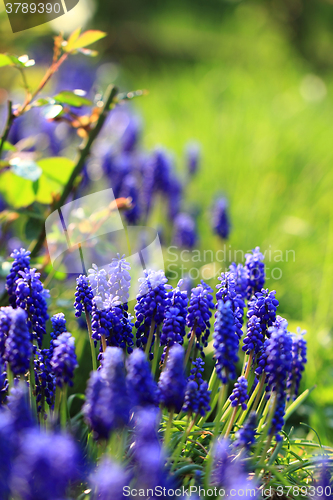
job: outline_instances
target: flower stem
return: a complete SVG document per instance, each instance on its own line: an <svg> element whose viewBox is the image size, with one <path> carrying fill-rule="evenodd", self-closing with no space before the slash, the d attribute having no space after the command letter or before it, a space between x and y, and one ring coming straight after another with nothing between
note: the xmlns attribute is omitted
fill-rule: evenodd
<svg viewBox="0 0 333 500"><path fill-rule="evenodd" d="M234 423L238 409L238 406L237 406L235 407L234 407L228 424L224 437L228 437L230 433Z"/></svg>
<svg viewBox="0 0 333 500"><path fill-rule="evenodd" d="M190 340L188 345L185 357L185 361L184 362L185 367L187 366L188 360L189 360L193 345L195 337L195 333L196 325L194 325L192 329Z"/></svg>
<svg viewBox="0 0 333 500"><path fill-rule="evenodd" d="M67 416L67 384L65 384L61 391L61 411L60 418L61 422L61 426L64 430L66 428Z"/></svg>
<svg viewBox="0 0 333 500"><path fill-rule="evenodd" d="M169 416L165 432L164 437L164 443L165 447L167 447L170 439L171 429L173 420L174 410L172 410L169 412Z"/></svg>
<svg viewBox="0 0 333 500"><path fill-rule="evenodd" d="M159 327L158 325L156 332L156 336L154 346L154 355L152 367L152 374L154 378L155 376L156 370L158 362L158 355L160 344L160 334Z"/></svg>
<svg viewBox="0 0 333 500"><path fill-rule="evenodd" d="M98 370L97 369L97 364L95 352L94 342L92 336L92 329L90 316L88 311L87 310L86 306L84 309L88 330L90 344L92 360L92 366L94 371Z"/></svg>
<svg viewBox="0 0 333 500"><path fill-rule="evenodd" d="M155 327L155 321L153 317L151 324L148 338L145 351L147 357L149 357L150 350L152 343Z"/></svg>

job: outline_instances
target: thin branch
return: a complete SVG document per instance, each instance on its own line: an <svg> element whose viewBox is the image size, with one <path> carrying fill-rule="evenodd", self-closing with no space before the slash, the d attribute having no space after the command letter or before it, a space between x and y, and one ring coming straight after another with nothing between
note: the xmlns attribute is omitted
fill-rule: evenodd
<svg viewBox="0 0 333 500"><path fill-rule="evenodd" d="M12 108L12 101L9 100L8 103L8 114L5 129L1 139L0 148L0 158L1 156L2 151L5 141L7 140L8 134L9 134L13 119Z"/></svg>
<svg viewBox="0 0 333 500"><path fill-rule="evenodd" d="M116 87L110 86L107 90L105 96L105 104L94 129L92 129L88 137L85 145L79 151L75 166L69 179L63 191L61 196L55 205L54 210L59 209L65 202L74 187L75 181L79 174L82 172L86 159L90 153L91 146L101 130L111 106L117 94L117 91ZM45 226L43 229L39 237L31 251L31 257L35 257L44 244L45 236Z"/></svg>

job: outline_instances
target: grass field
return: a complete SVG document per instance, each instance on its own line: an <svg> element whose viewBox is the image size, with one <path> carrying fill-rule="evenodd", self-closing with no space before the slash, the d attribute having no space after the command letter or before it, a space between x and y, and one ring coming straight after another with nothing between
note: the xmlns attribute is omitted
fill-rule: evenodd
<svg viewBox="0 0 333 500"><path fill-rule="evenodd" d="M245 251L258 245L275 257L282 254L283 261L266 263L271 268L280 267L283 279L267 281L267 286L277 291L281 314L289 320L293 329L298 323L308 331L309 357L306 380L307 386L319 384L312 398L311 422L323 437L333 438L333 411L330 406L333 399L332 336L333 220L332 190L333 184L332 118L333 100L332 91L333 75L318 76L287 44L283 33L269 21L261 9L241 7L232 20L209 30L200 20L182 21L181 16L156 19L150 32L150 36L174 51L196 54L197 62L151 64L144 60L128 58L123 76L136 87L149 89L149 96L136 101L136 108L144 118L144 142L148 149L159 143L175 152L179 167L183 168L183 145L193 137L202 144L202 168L190 186L186 202L189 208L199 204L200 248L219 250L221 243L212 236L209 224L209 208L216 192L223 191L229 199L233 229L229 243L232 250L241 249ZM286 250L294 250L295 259L290 252L286 261Z"/></svg>

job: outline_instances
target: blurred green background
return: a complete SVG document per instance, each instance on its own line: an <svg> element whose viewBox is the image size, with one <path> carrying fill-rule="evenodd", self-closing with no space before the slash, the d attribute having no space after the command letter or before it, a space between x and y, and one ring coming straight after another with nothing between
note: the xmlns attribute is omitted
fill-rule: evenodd
<svg viewBox="0 0 333 500"><path fill-rule="evenodd" d="M114 82L123 90L148 89L150 95L136 100L133 106L143 120L143 143L149 149L159 143L175 152L179 168L183 168L183 147L190 138L202 144L202 160L199 172L188 189L187 202L190 206L199 204L200 248L218 250L222 244L212 234L209 224L210 207L216 191L223 191L228 197L233 228L228 246L246 251L258 245L264 250L282 250L285 261L266 265L282 269L282 279L268 281L266 286L277 291L281 314L289 320L292 330L299 324L308 331L309 357L305 381L307 386L318 385L310 402L302 407L323 440L333 441L333 352L332 333L333 319L332 294L333 268L333 150L332 146L333 70L333 1L295 0L246 2L215 0L183 2L166 2L135 1L111 2L82 0L71 15L31 30L12 35L5 12L0 13L0 48L18 55L41 48L42 66L51 58L52 35L60 30L71 31L79 25L105 30L110 35L99 44L100 56L93 64L111 62ZM1 102L9 96L4 89L19 87L19 79L15 72L1 70ZM285 250L294 250L296 259L285 260ZM39 69L31 69L32 81L40 75Z"/></svg>

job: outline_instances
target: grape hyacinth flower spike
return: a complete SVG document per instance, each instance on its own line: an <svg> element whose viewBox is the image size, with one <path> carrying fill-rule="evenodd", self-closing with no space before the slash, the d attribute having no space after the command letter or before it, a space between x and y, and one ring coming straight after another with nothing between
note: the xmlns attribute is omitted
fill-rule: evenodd
<svg viewBox="0 0 333 500"><path fill-rule="evenodd" d="M187 308L188 300L186 291L180 290L183 284L183 280L180 280L176 288L168 294L168 298L167 307L165 313L165 317L162 328L160 342L161 346L165 346L165 348L160 361L163 363L167 352L170 347L176 343L182 345L184 341L186 322Z"/></svg>
<svg viewBox="0 0 333 500"><path fill-rule="evenodd" d="M186 388L184 404L182 410L190 415L200 416L204 417L206 413L210 411L210 397L211 391L208 390L208 383L202 379L202 374L204 367L204 362L201 358L197 358L193 363L193 368L191 369Z"/></svg>
<svg viewBox="0 0 333 500"><path fill-rule="evenodd" d="M199 350L204 355L203 349L207 346L210 333L210 319L212 315L211 311L214 307L212 294L213 290L203 282L193 289L191 293L190 303L188 308L187 321L187 325L191 330L188 336L190 338L185 360L186 365L190 356L193 344L196 340L195 348Z"/></svg>
<svg viewBox="0 0 333 500"><path fill-rule="evenodd" d="M173 241L175 245L179 248L183 248L191 250L195 247L198 239L198 236L196 227L196 223L192 216L186 213L180 213L174 218L173 237Z"/></svg>
<svg viewBox="0 0 333 500"><path fill-rule="evenodd" d="M95 472L89 477L89 483L92 488L93 493L92 500L124 500L124 488L129 485L130 478L128 474L122 466L112 461L108 458L104 458L98 466Z"/></svg>
<svg viewBox="0 0 333 500"><path fill-rule="evenodd" d="M270 328L270 335L266 345L267 360L265 369L267 376L266 380L267 384L266 391L270 391L274 398L273 408L271 409L272 413L271 427L268 432L271 438L274 433L277 441L282 439L279 433L283 427L284 421L285 406L287 397L287 383L289 375L292 369L293 354L292 353L292 340L291 335L287 332L286 328L278 328L275 326Z"/></svg>
<svg viewBox="0 0 333 500"><path fill-rule="evenodd" d="M248 281L247 276L247 269L241 264L236 265L235 263L232 263L229 267L230 272L234 275L235 285L235 289L236 293L241 295L244 301L245 298L246 300L247 292L247 285Z"/></svg>
<svg viewBox="0 0 333 500"><path fill-rule="evenodd" d="M54 340L54 347L51 364L56 380L57 386L61 388L65 385L73 386L74 369L78 366L75 351L75 338L68 332L63 332L58 338Z"/></svg>
<svg viewBox="0 0 333 500"><path fill-rule="evenodd" d="M179 413L182 407L184 402L186 383L184 364L184 350L180 345L176 344L170 348L165 368L161 373L158 384L159 391L160 403L165 407L173 414L173 412Z"/></svg>
<svg viewBox="0 0 333 500"><path fill-rule="evenodd" d="M132 354L129 355L126 365L127 369L127 375L126 379L129 396L133 407L157 406L158 400L157 385L153 378L149 363L143 351L139 349L135 349Z"/></svg>
<svg viewBox="0 0 333 500"><path fill-rule="evenodd" d="M298 334L292 335L292 368L288 380L287 384L288 390L288 399L292 396L294 400L297 398L299 391L300 384L307 360L307 343L304 337L305 331L301 332L300 328L298 328Z"/></svg>
<svg viewBox="0 0 333 500"><path fill-rule="evenodd" d="M218 235L221 239L225 240L229 238L228 237L230 232L230 222L228 212L228 201L223 197L219 197L215 202L212 211L212 224L213 232Z"/></svg>
<svg viewBox="0 0 333 500"><path fill-rule="evenodd" d="M127 391L124 362L124 356L122 350L117 347L107 347L105 352L103 353L102 366L100 370L92 372L88 384L86 392L86 400L83 407L83 412L85 419L92 431L95 439L103 439L108 440L112 431L117 429L121 429L129 423L130 402Z"/></svg>
<svg viewBox="0 0 333 500"><path fill-rule="evenodd" d="M20 250L16 249L12 252L11 256L14 260L11 267L10 271L6 278L6 289L9 297L9 301L10 305L14 308L16 307L16 293L15 295L17 281L20 277L19 272L30 268L30 251L26 251L23 247Z"/></svg>
<svg viewBox="0 0 333 500"><path fill-rule="evenodd" d="M136 337L137 339L137 347L144 348L149 359L153 359L154 355L151 351L152 346L156 341L159 345L159 330L164 320L168 296L167 292L170 286L166 285L167 281L163 271L145 270L144 277L139 279L139 288L138 301L135 307L136 320L135 325L137 329Z"/></svg>
<svg viewBox="0 0 333 500"><path fill-rule="evenodd" d="M75 317L80 318L83 312L85 314L90 344L92 361L93 370L97 369L96 357L95 352L94 342L92 336L92 331L90 314L91 314L93 306L93 299L94 297L92 289L88 279L85 275L80 275L76 280L77 285L76 286L74 306L75 310Z"/></svg>
<svg viewBox="0 0 333 500"><path fill-rule="evenodd" d="M250 451L251 446L254 445L256 436L257 418L256 412L252 411L247 418L243 427L237 431L235 435L236 439L232 446L236 449L245 449L246 451Z"/></svg>
<svg viewBox="0 0 333 500"><path fill-rule="evenodd" d="M242 329L245 303L242 295L236 292L236 288L235 275L231 272L227 272L222 274L218 278L221 283L215 286L218 290L216 294L217 303L216 308L218 307L218 303L221 299L224 303L230 301L235 320L235 324L237 333L240 339L242 337L243 333Z"/></svg>
<svg viewBox="0 0 333 500"><path fill-rule="evenodd" d="M230 301L223 303L221 300L218 305L214 327L214 340L213 344L215 352L215 367L217 375L223 384L227 384L228 380L236 378L236 364L238 361L238 357L239 339L236 330L235 323Z"/></svg>
<svg viewBox="0 0 333 500"><path fill-rule="evenodd" d="M252 252L245 255L245 268L247 272L247 298L249 299L257 292L261 291L265 283L265 274L264 255L260 252L260 248L256 247Z"/></svg>
<svg viewBox="0 0 333 500"><path fill-rule="evenodd" d="M27 315L25 311L19 308L14 310L13 311L11 317L11 324L8 336L5 343L5 357L9 364L11 371L15 376L24 375L29 370L32 353L32 347L31 336L27 324Z"/></svg>
<svg viewBox="0 0 333 500"><path fill-rule="evenodd" d="M40 349L42 346L43 337L46 333L46 322L49 317L47 311L46 297L48 297L48 291L44 289L44 287L40 279L40 273L36 273L36 269L28 269L25 271L19 271L20 276L17 281L15 293L16 297L16 306L25 310L28 316L28 327L33 337L37 342Z"/></svg>
<svg viewBox="0 0 333 500"><path fill-rule="evenodd" d="M1 307L0 310L0 360L4 359L5 351L5 346L6 340L8 336L11 324L12 318L12 317L14 310L11 306L6 306L8 307Z"/></svg>

